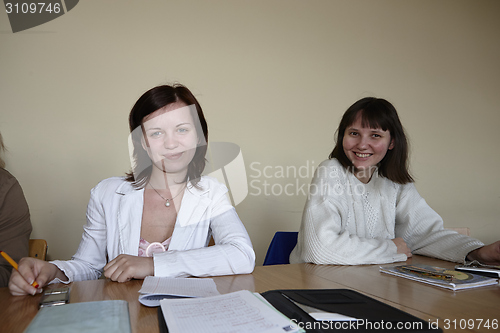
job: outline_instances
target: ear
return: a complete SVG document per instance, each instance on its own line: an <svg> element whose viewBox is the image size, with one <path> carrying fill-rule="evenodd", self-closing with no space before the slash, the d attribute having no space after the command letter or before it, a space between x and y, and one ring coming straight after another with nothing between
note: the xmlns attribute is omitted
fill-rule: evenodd
<svg viewBox="0 0 500 333"><path fill-rule="evenodd" d="M391 139L390 146L389 144L388 150L392 150L394 147L394 139Z"/></svg>

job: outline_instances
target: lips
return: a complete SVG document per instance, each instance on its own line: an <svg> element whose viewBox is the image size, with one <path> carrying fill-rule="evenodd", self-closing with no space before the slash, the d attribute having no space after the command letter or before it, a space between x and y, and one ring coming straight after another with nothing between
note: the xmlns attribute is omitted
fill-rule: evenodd
<svg viewBox="0 0 500 333"><path fill-rule="evenodd" d="M371 156L372 155L374 154L364 153L360 153L354 152L355 155L360 158L366 158Z"/></svg>
<svg viewBox="0 0 500 333"><path fill-rule="evenodd" d="M183 154L183 152L180 153L174 154L172 154L164 155L165 159L172 160L176 160L180 158Z"/></svg>

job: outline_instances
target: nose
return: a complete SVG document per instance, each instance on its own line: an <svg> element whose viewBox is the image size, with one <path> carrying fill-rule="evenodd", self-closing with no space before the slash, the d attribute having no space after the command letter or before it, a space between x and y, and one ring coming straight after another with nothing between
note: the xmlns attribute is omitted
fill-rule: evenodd
<svg viewBox="0 0 500 333"><path fill-rule="evenodd" d="M366 150L368 147L368 138L367 138L364 136L360 136L359 140L357 144L358 149L362 150Z"/></svg>
<svg viewBox="0 0 500 333"><path fill-rule="evenodd" d="M166 134L165 136L164 143L164 147L167 149L173 149L177 147L178 145L178 141L175 135L173 134Z"/></svg>

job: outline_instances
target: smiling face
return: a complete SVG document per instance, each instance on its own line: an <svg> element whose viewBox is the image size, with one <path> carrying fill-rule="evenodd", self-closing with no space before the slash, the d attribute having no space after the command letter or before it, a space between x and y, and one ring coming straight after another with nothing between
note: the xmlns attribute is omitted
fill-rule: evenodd
<svg viewBox="0 0 500 333"><path fill-rule="evenodd" d="M160 172L175 175L177 179L183 179L186 175L188 166L195 154L196 148L199 142L193 118L190 111L190 107L182 102L175 102L164 107L152 113L144 118L143 125L144 136L143 147L147 152L149 157L153 163L153 174Z"/></svg>
<svg viewBox="0 0 500 333"><path fill-rule="evenodd" d="M343 140L343 149L347 157L352 163L354 167L354 174L362 183L367 183L370 179L377 166L385 156L388 150L393 148L394 144L389 131L385 131L380 128L376 128L364 127L362 123L361 115L358 114L354 123L347 127L344 133Z"/></svg>

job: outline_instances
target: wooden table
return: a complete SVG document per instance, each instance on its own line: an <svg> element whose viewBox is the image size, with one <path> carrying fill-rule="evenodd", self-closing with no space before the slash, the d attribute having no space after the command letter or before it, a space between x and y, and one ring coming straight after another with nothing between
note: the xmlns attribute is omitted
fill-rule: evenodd
<svg viewBox="0 0 500 333"><path fill-rule="evenodd" d="M492 323L500 324L500 289L498 285L456 292L380 273L377 265L355 266L333 266L306 264L295 264L293 265L258 266L252 274L242 275L214 277L219 292L226 293L244 289L260 292L277 289L352 289L412 314L422 319L436 323L446 331L475 332L494 332L500 329L492 329ZM121 299L128 301L133 332L159 332L156 308L148 308L138 303L138 291L142 284L142 280L135 280L125 283L118 283L105 279L76 282L71 284L71 294L70 303L100 300ZM7 288L0 288L0 332L23 332L38 310L38 303L41 296L11 296ZM418 256L408 259L407 264L423 263L443 267L453 267L454 263ZM488 319L490 328L484 326ZM47 288L61 287L59 285L53 285Z"/></svg>

